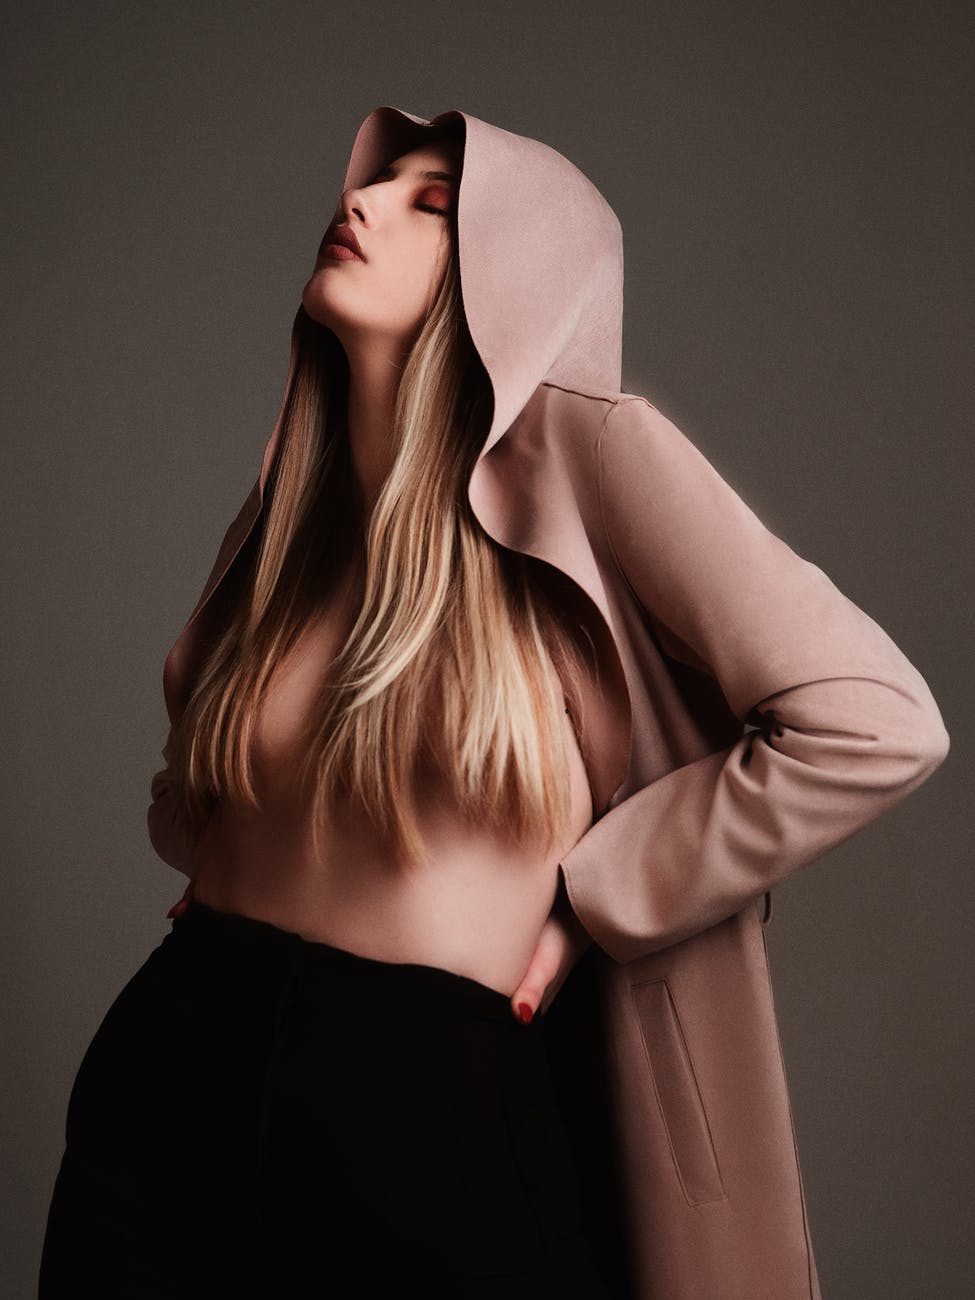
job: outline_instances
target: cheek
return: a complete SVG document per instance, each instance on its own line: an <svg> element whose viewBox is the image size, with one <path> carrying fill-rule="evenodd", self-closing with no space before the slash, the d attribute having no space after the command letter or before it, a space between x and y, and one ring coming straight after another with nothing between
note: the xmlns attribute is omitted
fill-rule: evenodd
<svg viewBox="0 0 975 1300"><path fill-rule="evenodd" d="M423 259L414 256L394 271L389 277L388 292L383 297L390 311L396 318L411 324L428 310L432 294L435 290L438 274L442 273L435 259Z"/></svg>

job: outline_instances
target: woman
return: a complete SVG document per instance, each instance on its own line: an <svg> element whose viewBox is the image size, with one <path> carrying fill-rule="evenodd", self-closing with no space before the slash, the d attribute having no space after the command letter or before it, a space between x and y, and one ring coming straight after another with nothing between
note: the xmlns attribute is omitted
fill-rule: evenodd
<svg viewBox="0 0 975 1300"><path fill-rule="evenodd" d="M253 489L227 532L201 597L166 661L167 767L153 778L149 834L162 859L191 877L168 934L112 1005L76 1077L42 1259L41 1300L88 1289L102 1296L332 1295L346 1297L819 1296L755 900L914 790L945 758L948 734L924 680L877 624L763 526L679 430L644 398L620 392L623 245L615 215L592 184L556 150L453 110L427 121L384 105L363 121L340 198L295 319L284 401Z"/></svg>

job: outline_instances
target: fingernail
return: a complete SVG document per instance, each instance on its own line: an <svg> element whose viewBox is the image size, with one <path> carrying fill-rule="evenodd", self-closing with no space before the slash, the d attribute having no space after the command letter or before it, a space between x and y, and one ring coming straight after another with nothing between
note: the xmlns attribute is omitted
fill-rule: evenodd
<svg viewBox="0 0 975 1300"><path fill-rule="evenodd" d="M534 1013L529 1005L525 1002L519 1002L517 1005L517 1012L522 1022L526 1024L531 1021Z"/></svg>

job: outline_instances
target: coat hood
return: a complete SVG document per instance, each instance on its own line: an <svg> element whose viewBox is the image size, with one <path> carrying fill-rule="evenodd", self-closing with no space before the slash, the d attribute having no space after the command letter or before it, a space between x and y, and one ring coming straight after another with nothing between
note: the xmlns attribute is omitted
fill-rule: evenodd
<svg viewBox="0 0 975 1300"><path fill-rule="evenodd" d="M428 119L386 105L369 112L356 133L341 190L361 186L382 166L418 146L441 125L459 125L463 133L463 164L457 204L457 239L462 297L470 334L490 380L493 397L492 419L480 456L484 456L506 432L542 382L618 392L621 384L623 264L622 230L618 218L602 194L571 161L543 142L508 131L459 110L448 110ZM291 353L284 405L289 397L295 373L298 309L292 330ZM260 478L261 493L277 446L278 427L268 441Z"/></svg>

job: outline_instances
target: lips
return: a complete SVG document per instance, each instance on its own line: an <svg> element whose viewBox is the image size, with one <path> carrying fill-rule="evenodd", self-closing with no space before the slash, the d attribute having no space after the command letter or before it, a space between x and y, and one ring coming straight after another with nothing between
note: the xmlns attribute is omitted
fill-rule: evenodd
<svg viewBox="0 0 975 1300"><path fill-rule="evenodd" d="M356 257L363 261L367 260L364 255L357 239L349 226L338 226L333 228L326 234L322 247L322 253L325 254L329 245L336 245L347 250Z"/></svg>

